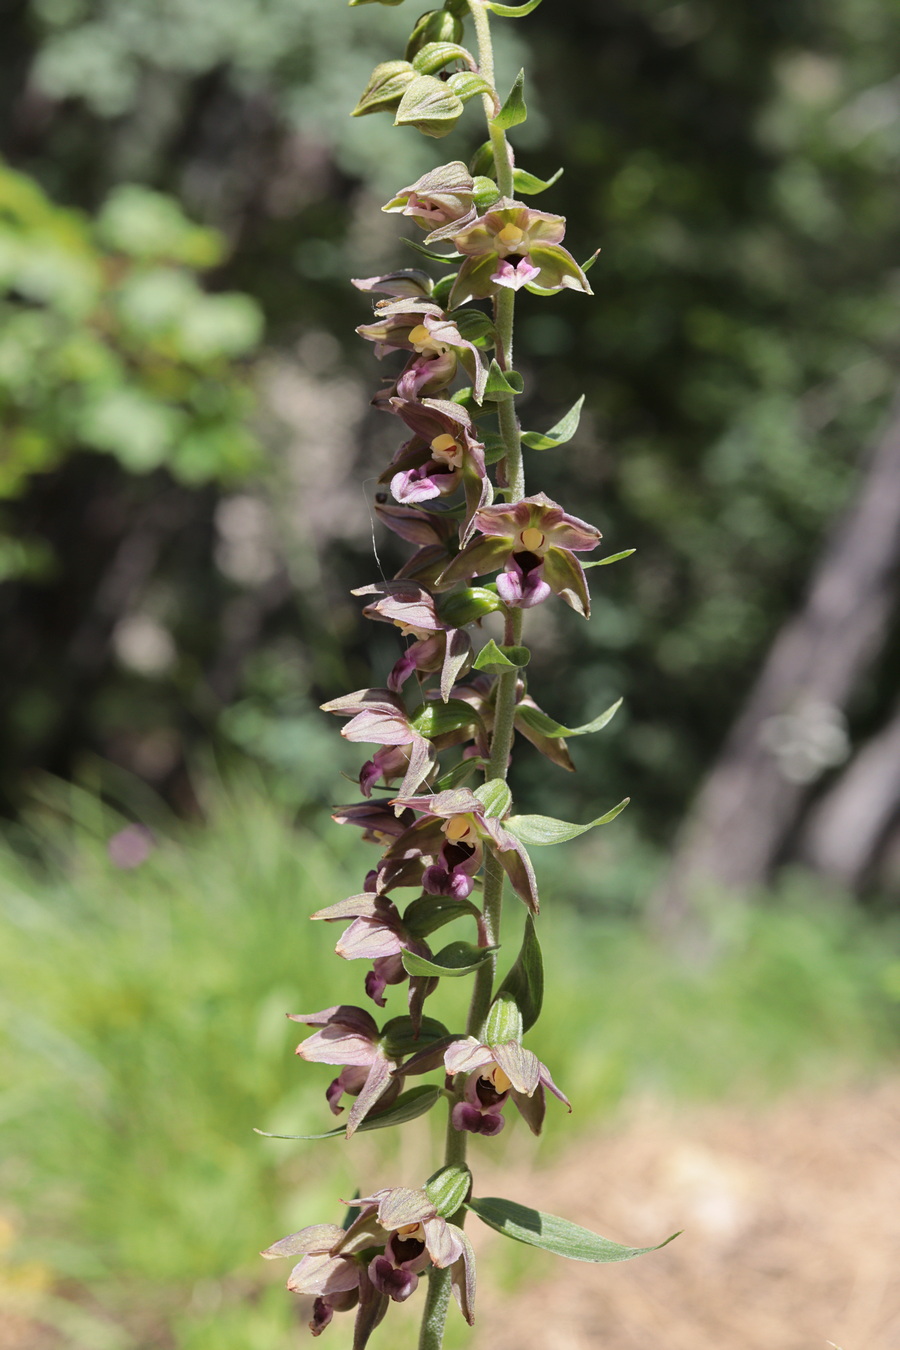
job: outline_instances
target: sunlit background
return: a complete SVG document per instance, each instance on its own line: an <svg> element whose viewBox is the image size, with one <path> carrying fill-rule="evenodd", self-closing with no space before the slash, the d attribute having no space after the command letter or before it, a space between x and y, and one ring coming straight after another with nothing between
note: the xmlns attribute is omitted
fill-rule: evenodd
<svg viewBox="0 0 900 1350"><path fill-rule="evenodd" d="M335 934L305 915L356 890L372 855L327 819L362 759L317 705L383 678L398 653L386 625L364 632L351 590L397 569L402 547L372 521L376 481L397 442L393 423L368 407L384 368L354 333L370 306L347 280L418 262L381 204L438 160L468 159L484 136L477 100L443 142L350 111L376 63L400 56L418 6L291 0L16 0L3 11L0 66L0 1008L0 1350L283 1350L308 1342L308 1308L255 1253L292 1228L339 1219L336 1197L431 1171L441 1128L429 1119L345 1144L277 1142L251 1133L327 1130L326 1069L298 1065L284 1014L360 999L360 971L330 956ZM899 706L900 412L895 391L900 338L900 3L890 0L548 0L522 23L495 21L500 85L526 66L529 121L512 133L520 165L557 183L533 205L566 215L575 256L603 249L590 277L596 296L521 297L516 330L525 424L544 430L585 393L581 428L569 446L531 456L528 480L600 526L607 551L636 553L592 574L592 621L548 605L529 613L530 691L555 719L576 726L625 698L606 730L570 743L578 773L568 775L522 745L512 783L525 808L584 821L631 797L615 824L539 857L549 997L533 1043L577 1108L553 1114L539 1146L516 1127L474 1149L493 1193L539 1204L636 1246L687 1229L666 1251L624 1267L577 1267L503 1243L471 1221L482 1278L476 1331L451 1330L449 1350L810 1350L890 1350L899 1336L896 1140L900 1030L900 710ZM416 1308L405 1304L372 1339L375 1349L413 1345ZM326 1332L336 1350L350 1345L346 1318Z"/></svg>

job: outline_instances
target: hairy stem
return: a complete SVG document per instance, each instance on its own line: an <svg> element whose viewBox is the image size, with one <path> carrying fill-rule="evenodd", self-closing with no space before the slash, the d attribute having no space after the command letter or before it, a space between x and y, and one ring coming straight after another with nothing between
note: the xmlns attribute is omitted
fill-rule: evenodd
<svg viewBox="0 0 900 1350"><path fill-rule="evenodd" d="M505 781L514 732L517 673L515 669L498 676L491 754L485 779ZM419 1350L441 1350L451 1293L450 1271L433 1269L430 1275L419 1340ZM519 501L525 494L520 432L513 395L498 402L499 429L504 443L509 500ZM486 945L499 945L505 872L493 853L487 853L484 867L483 920ZM480 966L474 978L467 1023L467 1035L480 1037L489 1012L495 975L495 957ZM512 370L515 292L502 287L495 306L496 358L502 370ZM483 99L495 164L496 180L502 197L513 196L513 161L504 131L493 124L494 102L486 95ZM494 63L488 11L480 0L468 0L476 32L481 75L494 86ZM448 1119L444 1165L463 1164L466 1159L468 1135L455 1129ZM508 645L518 645L522 636L522 610L512 610L507 617L505 639ZM460 1075L452 1105L461 1099L463 1088ZM465 1209L452 1218L458 1224L464 1223Z"/></svg>

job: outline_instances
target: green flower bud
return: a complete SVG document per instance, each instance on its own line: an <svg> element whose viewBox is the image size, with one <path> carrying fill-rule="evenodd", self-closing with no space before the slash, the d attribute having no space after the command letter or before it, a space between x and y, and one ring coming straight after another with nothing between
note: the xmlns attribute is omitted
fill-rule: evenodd
<svg viewBox="0 0 900 1350"><path fill-rule="evenodd" d="M422 47L430 43L441 42L458 43L463 35L464 26L460 18L444 9L426 12L417 22L410 36L405 53L406 60L411 62Z"/></svg>

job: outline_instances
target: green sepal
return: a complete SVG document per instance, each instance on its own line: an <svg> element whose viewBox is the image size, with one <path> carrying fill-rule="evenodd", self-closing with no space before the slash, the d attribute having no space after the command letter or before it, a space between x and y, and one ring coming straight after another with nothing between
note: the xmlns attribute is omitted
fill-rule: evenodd
<svg viewBox="0 0 900 1350"><path fill-rule="evenodd" d="M380 1113L367 1115L357 1127L357 1133L403 1124L428 1112L442 1095L441 1089L433 1085L424 1085L410 1089L399 1096L391 1107ZM255 1129L255 1133L269 1138L291 1140L319 1140L346 1136L347 1131L346 1124L323 1133L304 1135L284 1135L271 1133Z"/></svg>
<svg viewBox="0 0 900 1350"><path fill-rule="evenodd" d="M406 59L411 62L419 51L427 44L438 42L458 43L464 34L464 25L460 18L444 10L428 11L419 18L410 36L405 53Z"/></svg>
<svg viewBox="0 0 900 1350"><path fill-rule="evenodd" d="M489 139L476 150L469 163L469 169L474 178L494 175L496 168L493 147Z"/></svg>
<svg viewBox="0 0 900 1350"><path fill-rule="evenodd" d="M573 1260L595 1263L609 1263L627 1260L662 1248L680 1234L676 1233L655 1246L636 1248L623 1246L561 1218L501 1198L487 1197L482 1199L471 1198L466 1206L488 1226L504 1236Z"/></svg>
<svg viewBox="0 0 900 1350"><path fill-rule="evenodd" d="M470 1193L472 1184L472 1176L466 1164L444 1166L429 1178L424 1187L425 1193L434 1205L437 1212L443 1218L450 1218L462 1207Z"/></svg>
<svg viewBox="0 0 900 1350"><path fill-rule="evenodd" d="M430 75L441 69L453 60L464 60L473 71L477 65L475 58L467 49L454 42L446 41L436 41L425 44L412 59L412 65L419 74Z"/></svg>
<svg viewBox="0 0 900 1350"><path fill-rule="evenodd" d="M521 1043L524 1023L521 1011L513 997L507 993L499 993L491 1005L484 1032L484 1043L490 1046L506 1044L512 1042Z"/></svg>
<svg viewBox="0 0 900 1350"><path fill-rule="evenodd" d="M445 83L449 90L464 103L479 95L486 94L496 101L496 94L491 84L485 80L483 76L474 71L462 71L454 73Z"/></svg>
<svg viewBox="0 0 900 1350"><path fill-rule="evenodd" d="M480 911L471 901L436 895L423 895L406 907L403 916L403 925L414 937L424 938L451 922L463 917L480 917Z"/></svg>
<svg viewBox="0 0 900 1350"><path fill-rule="evenodd" d="M585 397L583 394L565 416L546 433L527 431L522 433L521 438L523 444L533 450L547 450L569 442L575 434L579 425L581 412Z"/></svg>
<svg viewBox="0 0 900 1350"><path fill-rule="evenodd" d="M495 778L485 782L474 790L474 794L483 805L485 815L492 818L502 819L508 812L512 803L512 797L508 785L503 779Z"/></svg>
<svg viewBox="0 0 900 1350"><path fill-rule="evenodd" d="M478 175L474 177L475 188L473 194L473 201L479 212L484 212L495 202L500 198L499 188L492 177L485 175Z"/></svg>
<svg viewBox="0 0 900 1350"><path fill-rule="evenodd" d="M625 798L607 813L584 825L580 825L540 815L526 815L510 817L503 822L506 828L527 846L537 846L550 845L570 840L596 827L610 822L617 817L629 802L631 798Z"/></svg>
<svg viewBox="0 0 900 1350"><path fill-rule="evenodd" d="M631 556L636 552L636 549L631 548L598 560L583 563L582 566L586 568L598 567L611 564Z"/></svg>
<svg viewBox="0 0 900 1350"><path fill-rule="evenodd" d="M514 191L520 195L537 195L545 191L555 184L564 172L563 168L558 169L549 179L544 180L520 168L516 168L513 172Z"/></svg>
<svg viewBox="0 0 900 1350"><path fill-rule="evenodd" d="M470 757L462 761L438 779L434 786L436 792L452 789L467 781L476 770L486 767L486 761L476 757ZM356 779L349 780L356 783Z"/></svg>
<svg viewBox="0 0 900 1350"><path fill-rule="evenodd" d="M590 722L575 728L569 728L557 722L541 710L527 706L522 706L517 709L516 716L533 730L545 736L567 738L589 734L603 729L611 720L622 704L623 699L621 698Z"/></svg>
<svg viewBox="0 0 900 1350"><path fill-rule="evenodd" d="M524 381L522 376L514 370L503 371L495 359L491 363L484 392L484 398L494 400L521 395L524 389Z"/></svg>
<svg viewBox="0 0 900 1350"><path fill-rule="evenodd" d="M415 70L409 62L399 60L382 63L375 67L368 83L351 115L360 116L381 111L394 111L399 105L406 90L416 78Z"/></svg>
<svg viewBox="0 0 900 1350"><path fill-rule="evenodd" d="M442 621L460 628L502 608L502 602L496 593L485 586L467 587L448 595L438 596L438 612Z"/></svg>
<svg viewBox="0 0 900 1350"><path fill-rule="evenodd" d="M541 0L526 0L526 3L515 6L498 3L498 0L485 0L485 8L501 17L517 18L524 17L533 12L541 2ZM398 3L400 0L386 0L387 3Z"/></svg>
<svg viewBox="0 0 900 1350"><path fill-rule="evenodd" d="M492 674L499 674L512 668L521 669L528 665L531 655L530 650L523 646L499 646L490 638L473 662L473 668Z"/></svg>
<svg viewBox="0 0 900 1350"><path fill-rule="evenodd" d="M489 959L500 948L494 947L478 947L461 939L449 944L431 958L425 958L407 950L401 951L402 964L409 975L418 976L457 978L472 974Z"/></svg>
<svg viewBox="0 0 900 1350"><path fill-rule="evenodd" d="M381 1044L385 1054L390 1060L399 1060L434 1041L442 1038L450 1034L444 1024L430 1017L423 1017L418 1033L412 1019L407 1014L391 1019L381 1031Z"/></svg>
<svg viewBox="0 0 900 1350"><path fill-rule="evenodd" d="M510 93L497 114L493 119L493 125L505 131L525 122L527 115L527 110L523 95L524 81L524 70L520 70L515 80Z"/></svg>
<svg viewBox="0 0 900 1350"><path fill-rule="evenodd" d="M433 262L446 263L451 263L458 260L462 255L455 252L442 253L405 236L401 241L415 251ZM435 294L437 287L440 283L435 283Z"/></svg>
<svg viewBox="0 0 900 1350"><path fill-rule="evenodd" d="M429 739L446 734L468 724L481 722L478 713L467 703L462 700L450 699L447 703L429 702L423 705L408 717L410 726L421 735Z"/></svg>
<svg viewBox="0 0 900 1350"><path fill-rule="evenodd" d="M527 914L522 944L518 956L500 986L497 997L506 996L513 1000L521 1013L523 1033L528 1031L538 1020L542 1008L544 981L542 954L533 916Z"/></svg>
<svg viewBox="0 0 900 1350"><path fill-rule="evenodd" d="M398 126L409 125L414 126L424 134L434 138L442 138L452 131L463 111L464 104L448 87L448 83L429 75L415 75L413 80L407 86L396 112L394 124Z"/></svg>

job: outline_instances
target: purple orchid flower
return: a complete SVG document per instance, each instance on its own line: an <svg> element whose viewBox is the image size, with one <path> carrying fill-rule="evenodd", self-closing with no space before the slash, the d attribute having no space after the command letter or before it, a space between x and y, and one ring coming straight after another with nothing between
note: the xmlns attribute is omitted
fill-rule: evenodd
<svg viewBox="0 0 900 1350"><path fill-rule="evenodd" d="M491 1136L499 1133L504 1125L503 1109L510 1096L534 1134L540 1134L546 1109L545 1088L549 1090L571 1110L571 1104L555 1084L547 1068L516 1040L490 1046L469 1037L455 1042L445 1050L444 1063L448 1075L468 1074L464 1100L454 1106L451 1118L455 1129Z"/></svg>
<svg viewBox="0 0 900 1350"><path fill-rule="evenodd" d="M592 294L586 275L574 258L561 244L565 231L565 218L535 210L515 201L500 199L488 212L451 237L458 251L466 255L451 292L449 304L452 309L469 301L494 295L501 286L517 290L524 286L539 293L549 294L566 288Z"/></svg>
<svg viewBox="0 0 900 1350"><path fill-rule="evenodd" d="M425 1191L401 1187L383 1188L355 1203L364 1207L359 1217L350 1227L336 1251L345 1254L363 1251L376 1245L384 1249L370 1260L367 1272L373 1287L394 1302L403 1302L416 1291L420 1274L431 1266L450 1270L453 1292L465 1319L471 1325L474 1319L475 1277L474 1252L463 1230L442 1217Z"/></svg>
<svg viewBox="0 0 900 1350"><path fill-rule="evenodd" d="M401 504L411 505L454 493L459 486L463 485L466 501L466 513L460 528L460 542L465 543L472 534L474 514L492 500L492 487L486 472L484 446L474 436L471 418L464 408L451 401L428 399L413 401L394 399L392 407L414 433L413 438L401 446L381 481L390 483L392 495Z"/></svg>
<svg viewBox="0 0 900 1350"><path fill-rule="evenodd" d="M401 698L390 690L366 689L321 704L321 710L352 718L340 733L350 742L377 743L381 748L360 770L360 787L365 796L371 796L372 787L381 777L386 783L403 775L402 792L414 792L423 783L435 766L434 750L430 742L411 726Z"/></svg>
<svg viewBox="0 0 900 1350"><path fill-rule="evenodd" d="M509 877L513 888L531 911L536 914L539 908L536 879L530 859L522 843L501 825L499 820L486 814L483 802L469 789L458 788L427 796L394 799L394 804L421 812L422 823L431 823L432 832L436 823L444 837L438 857L423 872L422 883L426 892L468 898L474 887L473 877L482 865L485 846L495 854ZM402 835L395 848L403 842Z"/></svg>
<svg viewBox="0 0 900 1350"><path fill-rule="evenodd" d="M347 1138L351 1137L369 1112L377 1105L382 1111L399 1096L403 1082L402 1075L392 1076L399 1065L384 1053L378 1028L370 1014L363 1009L341 1004L314 1014L288 1014L290 1019L319 1029L296 1048L296 1054L306 1061L345 1067L326 1089L326 1099L333 1114L341 1114L340 1098L346 1093L356 1098L347 1120Z"/></svg>
<svg viewBox="0 0 900 1350"><path fill-rule="evenodd" d="M441 574L457 551L458 535L457 521L452 516L387 502L386 494L377 494L375 505L375 513L385 525L405 540L418 546L417 552L404 563L396 574L396 579L411 579L426 588Z"/></svg>
<svg viewBox="0 0 900 1350"><path fill-rule="evenodd" d="M422 300L429 300L433 290L433 282L431 277L421 269L397 269L390 273L372 277L352 279L352 284L361 291L368 293L376 292L385 294L393 298L416 298Z"/></svg>
<svg viewBox="0 0 900 1350"><path fill-rule="evenodd" d="M334 1312L348 1311L360 1304L360 1280L370 1283L364 1264L357 1256L331 1255L332 1250L344 1238L344 1231L336 1225L324 1224L308 1227L280 1240L260 1254L267 1259L301 1256L301 1260L293 1267L287 1282L288 1291L314 1298L313 1316L309 1326L313 1336L319 1336L331 1322ZM382 1316L388 1307L385 1300Z"/></svg>
<svg viewBox="0 0 900 1350"><path fill-rule="evenodd" d="M508 505L490 505L476 512L473 527L485 537L472 540L446 568L437 583L442 587L501 568L505 569L496 579L497 590L504 602L511 607L526 608L542 602L555 593L585 618L590 616L590 600L586 578L574 552L593 550L602 537L598 528L570 515L542 492Z"/></svg>
<svg viewBox="0 0 900 1350"><path fill-rule="evenodd" d="M409 1012L415 1031L420 1027L424 1000L438 985L435 977L408 976L402 961L402 953L406 950L428 958L433 954L428 944L407 930L395 905L386 896L364 892L316 912L310 918L331 922L352 920L339 939L335 949L337 954L347 960L360 959L372 960L373 967L364 980L366 993L380 1008L386 1005L384 990L389 985L399 985L409 979Z"/></svg>
<svg viewBox="0 0 900 1350"><path fill-rule="evenodd" d="M427 172L413 184L401 190L382 210L389 213L399 213L412 219L421 228L431 231L425 242L433 242L450 237L462 227L474 221L477 213L473 203L475 184L465 164L458 160Z"/></svg>
<svg viewBox="0 0 900 1350"><path fill-rule="evenodd" d="M376 584L354 590L355 595L379 595L383 598L363 609L363 616L394 624L405 637L411 637L415 640L390 671L387 683L391 691L398 692L414 670L425 673L441 670L441 695L445 702L449 699L451 686L471 657L471 641L463 629L456 628L439 618L435 597L423 588L410 581L403 580Z"/></svg>
<svg viewBox="0 0 900 1350"><path fill-rule="evenodd" d="M358 326L356 330L359 335L375 344L375 354L379 359L390 352L400 350L410 354L410 360L398 378L375 398L375 405L390 410L390 398L395 395L408 400L440 393L452 383L461 364L473 386L476 401L481 402L487 378L487 371L476 346L462 335L455 323L449 320L437 304L414 297L406 297L393 300L378 301L375 308L376 317L374 323Z"/></svg>

